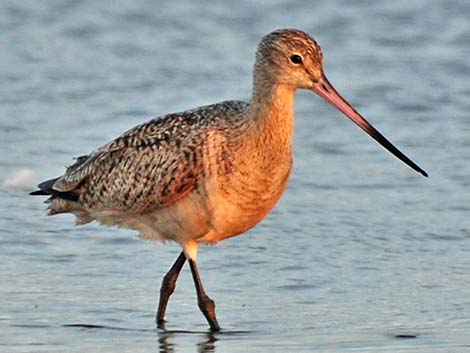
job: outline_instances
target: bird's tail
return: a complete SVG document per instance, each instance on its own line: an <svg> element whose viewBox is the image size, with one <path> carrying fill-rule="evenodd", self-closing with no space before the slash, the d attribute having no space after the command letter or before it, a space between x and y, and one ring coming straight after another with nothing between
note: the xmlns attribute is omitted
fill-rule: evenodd
<svg viewBox="0 0 470 353"><path fill-rule="evenodd" d="M70 191L64 191L66 192L56 190L52 187L55 183L60 177L56 177L58 178L51 179L43 182L38 185L39 190L33 191L28 195L39 196L48 196L46 195L52 196L71 201L78 201L78 195Z"/></svg>
<svg viewBox="0 0 470 353"><path fill-rule="evenodd" d="M74 190L68 191L59 191L54 189L53 186L60 177L52 179L43 182L38 185L39 190L31 192L30 195L37 196L50 196L45 202L49 204L48 209L48 215L54 215L64 213L72 213L77 217L76 224L85 224L92 221L93 219L89 213L79 203L79 196L78 191Z"/></svg>

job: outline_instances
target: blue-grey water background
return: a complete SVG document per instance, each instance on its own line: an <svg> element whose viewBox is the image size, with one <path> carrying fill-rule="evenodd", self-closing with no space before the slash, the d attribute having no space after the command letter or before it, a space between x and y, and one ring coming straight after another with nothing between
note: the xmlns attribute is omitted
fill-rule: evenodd
<svg viewBox="0 0 470 353"><path fill-rule="evenodd" d="M1 1L0 10L0 352L470 352L470 79L470 3L464 0L348 1L343 0L313 1L220 2L198 1ZM42 198L27 196L37 182L61 174L72 157L87 153L131 127L154 116L228 99L249 98L255 47L264 34L281 27L295 27L313 34L323 47L325 73L340 92L380 130L431 175L425 179L391 156L329 105L309 91L296 94L295 167L288 190L270 216L249 233L200 250L199 263L206 290L217 303L218 318L226 333L211 335L197 305L189 270L184 270L169 304L167 332L155 331L154 316L160 280L179 252L178 246L156 244L138 239L132 231L89 225L74 228L73 216L46 217ZM85 328L78 325L96 325L104 328Z"/></svg>

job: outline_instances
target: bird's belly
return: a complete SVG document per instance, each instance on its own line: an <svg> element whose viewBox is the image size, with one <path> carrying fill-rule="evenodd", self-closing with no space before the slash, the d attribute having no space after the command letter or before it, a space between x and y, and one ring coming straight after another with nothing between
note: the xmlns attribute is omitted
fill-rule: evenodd
<svg viewBox="0 0 470 353"><path fill-rule="evenodd" d="M112 224L136 230L140 233L140 237L147 239L167 241L168 240L183 243L189 240L195 240L202 243L216 243L224 239L238 235L247 231L263 220L279 200L286 188L290 171L290 167L283 172L256 179L248 178L238 175L225 178L207 178L205 182L182 199L170 205L142 214L114 215L109 214L93 215L97 220L105 224Z"/></svg>
<svg viewBox="0 0 470 353"><path fill-rule="evenodd" d="M264 219L276 204L286 189L290 172L290 167L288 171L279 178L275 178L263 179L267 182L247 183L245 184L239 180L222 179L214 182L208 186L208 196L211 213L211 225L212 231L205 235L200 241L210 243L214 243L229 237L235 236L247 231Z"/></svg>
<svg viewBox="0 0 470 353"><path fill-rule="evenodd" d="M136 214L125 217L121 220L119 225L138 231L141 238L153 240L168 241L175 241L181 243L190 240L196 240L211 231L210 222L210 215L204 201L205 197L201 191L196 189L189 193L182 199L170 205L141 214Z"/></svg>

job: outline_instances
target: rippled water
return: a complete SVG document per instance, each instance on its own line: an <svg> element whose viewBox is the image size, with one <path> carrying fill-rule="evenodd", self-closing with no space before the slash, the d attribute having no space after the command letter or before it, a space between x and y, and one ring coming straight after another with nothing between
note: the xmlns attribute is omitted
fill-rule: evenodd
<svg viewBox="0 0 470 353"><path fill-rule="evenodd" d="M5 1L0 2L0 147L0 352L145 352L326 352L470 352L470 177L469 152L470 38L469 1L276 1L255 4L248 2L139 2ZM197 306L189 271L185 268L168 309L168 332L154 329L154 313L160 280L180 250L174 245L163 246L139 240L129 231L90 225L74 228L72 216L46 217L41 199L26 196L38 181L61 173L72 157L86 153L149 117L227 99L248 97L255 45L263 35L279 27L297 27L314 35L323 46L326 73L332 82L371 122L431 174L424 179L388 154L331 107L309 92L298 92L296 105L295 170L286 195L265 222L246 234L200 251L200 270L207 291L217 303L218 318L225 331L211 336Z"/></svg>

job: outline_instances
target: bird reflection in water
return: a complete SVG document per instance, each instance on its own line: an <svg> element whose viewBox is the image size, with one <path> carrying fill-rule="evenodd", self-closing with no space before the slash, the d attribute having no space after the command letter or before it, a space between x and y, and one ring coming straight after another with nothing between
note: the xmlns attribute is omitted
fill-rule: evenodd
<svg viewBox="0 0 470 353"><path fill-rule="evenodd" d="M177 352L174 341L179 333L195 333L190 331L159 331L158 333L159 353L173 353ZM200 340L196 344L196 353L215 353L215 343L217 340L213 331L208 331L200 334Z"/></svg>

